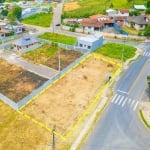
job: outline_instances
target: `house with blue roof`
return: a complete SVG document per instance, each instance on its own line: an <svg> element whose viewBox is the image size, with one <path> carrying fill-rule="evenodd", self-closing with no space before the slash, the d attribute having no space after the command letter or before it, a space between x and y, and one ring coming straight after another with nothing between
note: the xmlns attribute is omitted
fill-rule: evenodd
<svg viewBox="0 0 150 150"><path fill-rule="evenodd" d="M23 37L17 40L12 43L15 49L16 48L18 50L20 50L28 48L31 46L35 45L40 43L40 41L34 37L28 36L24 37Z"/></svg>

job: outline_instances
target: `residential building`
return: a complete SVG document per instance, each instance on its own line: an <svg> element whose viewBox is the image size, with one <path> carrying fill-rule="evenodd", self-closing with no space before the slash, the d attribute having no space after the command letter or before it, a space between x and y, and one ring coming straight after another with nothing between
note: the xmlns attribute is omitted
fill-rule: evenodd
<svg viewBox="0 0 150 150"><path fill-rule="evenodd" d="M75 47L83 50L92 51L97 49L102 46L103 42L103 36L101 35L98 36L94 35L96 36L92 35L87 35L89 36L79 37L78 36L78 40Z"/></svg>
<svg viewBox="0 0 150 150"><path fill-rule="evenodd" d="M39 40L33 37L27 36L28 37L23 37L17 40L12 43L15 49L16 48L18 50L23 50L21 49L29 48L29 47L39 43Z"/></svg>
<svg viewBox="0 0 150 150"><path fill-rule="evenodd" d="M81 24L81 25L83 28L83 32L85 32L85 31L90 33L91 32L97 31L101 31L104 27L113 26L113 19L112 21L110 17L105 15L98 14L96 15L90 16L90 18L86 18L82 19Z"/></svg>
<svg viewBox="0 0 150 150"><path fill-rule="evenodd" d="M134 5L134 9L137 10L143 11L147 9L146 8L145 5Z"/></svg>
<svg viewBox="0 0 150 150"><path fill-rule="evenodd" d="M126 26L135 28L137 30L141 30L145 28L150 22L150 19L144 15L140 15L142 16L132 16L131 18L131 16L126 19L124 23L125 26L126 24Z"/></svg>

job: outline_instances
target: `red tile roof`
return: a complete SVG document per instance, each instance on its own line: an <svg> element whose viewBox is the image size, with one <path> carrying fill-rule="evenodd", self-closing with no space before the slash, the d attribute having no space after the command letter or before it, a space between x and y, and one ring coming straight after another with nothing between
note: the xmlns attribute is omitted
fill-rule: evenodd
<svg viewBox="0 0 150 150"><path fill-rule="evenodd" d="M129 13L129 10L127 9L120 9L119 11L122 13Z"/></svg>
<svg viewBox="0 0 150 150"><path fill-rule="evenodd" d="M104 23L102 22L100 22L96 19L85 18L81 21L81 25L85 27L89 26L90 27L100 27L104 26Z"/></svg>

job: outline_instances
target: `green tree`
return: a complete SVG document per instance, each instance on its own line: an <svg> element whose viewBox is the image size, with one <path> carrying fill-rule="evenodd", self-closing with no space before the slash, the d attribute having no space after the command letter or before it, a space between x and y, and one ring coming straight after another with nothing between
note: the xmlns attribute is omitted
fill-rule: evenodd
<svg viewBox="0 0 150 150"><path fill-rule="evenodd" d="M15 15L17 19L20 19L22 14L22 8L18 6L14 6L12 10L12 12L14 15L14 17Z"/></svg>
<svg viewBox="0 0 150 150"><path fill-rule="evenodd" d="M0 4L1 3L5 2L5 0L0 0Z"/></svg>
<svg viewBox="0 0 150 150"><path fill-rule="evenodd" d="M7 16L7 18L11 23L16 21L16 17L13 12L9 12Z"/></svg>
<svg viewBox="0 0 150 150"><path fill-rule="evenodd" d="M150 14L150 8L147 8L145 12L146 14Z"/></svg>
<svg viewBox="0 0 150 150"><path fill-rule="evenodd" d="M150 76L147 76L147 81L149 89L150 87Z"/></svg>
<svg viewBox="0 0 150 150"><path fill-rule="evenodd" d="M110 6L110 8L113 8L113 3L111 3Z"/></svg>
<svg viewBox="0 0 150 150"><path fill-rule="evenodd" d="M144 35L146 36L150 36L150 24L148 24L148 25L144 30Z"/></svg>
<svg viewBox="0 0 150 150"><path fill-rule="evenodd" d="M142 13L140 11L136 10L134 11L132 11L128 14L131 16L138 16Z"/></svg>
<svg viewBox="0 0 150 150"><path fill-rule="evenodd" d="M150 0L147 0L147 8L150 8Z"/></svg>
<svg viewBox="0 0 150 150"><path fill-rule="evenodd" d="M6 16L8 15L8 10L7 9L3 9L1 13L1 15Z"/></svg>

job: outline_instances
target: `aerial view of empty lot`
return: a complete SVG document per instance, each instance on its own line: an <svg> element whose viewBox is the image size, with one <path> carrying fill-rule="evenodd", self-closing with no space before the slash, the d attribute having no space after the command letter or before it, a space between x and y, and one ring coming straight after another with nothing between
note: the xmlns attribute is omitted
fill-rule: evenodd
<svg viewBox="0 0 150 150"><path fill-rule="evenodd" d="M10 63L9 63L5 60L1 58L0 59L0 80L0 93L1 93L15 102L17 102L21 100L23 98L29 94L34 90L40 86L45 82L49 79L47 79L42 77L31 72L27 71L22 68Z"/></svg>
<svg viewBox="0 0 150 150"><path fill-rule="evenodd" d="M109 72L114 72L117 68L117 67L110 64L94 58L95 57L91 56L84 62L74 69L68 74L49 88L42 94L37 98L27 105L21 111L35 119L43 123L47 126L47 125L53 127L53 125L57 125L57 132L64 134L69 130L79 117L84 110L85 110L92 100L100 88L104 85L105 81L106 75Z"/></svg>

